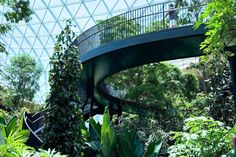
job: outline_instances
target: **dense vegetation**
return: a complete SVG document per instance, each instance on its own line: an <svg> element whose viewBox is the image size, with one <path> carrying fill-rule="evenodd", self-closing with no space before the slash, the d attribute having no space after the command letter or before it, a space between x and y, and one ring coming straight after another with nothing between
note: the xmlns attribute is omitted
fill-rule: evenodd
<svg viewBox="0 0 236 157"><path fill-rule="evenodd" d="M123 90L123 94L122 98L127 99L138 102L139 104L143 104L148 105L153 107L147 113L143 113L143 109L136 112L139 116L143 117L147 117L157 119L162 129L167 130L172 130L170 129L179 130L182 125L182 120L185 118L181 112L181 110L186 102L193 100L196 96L199 89L198 84L197 78L193 75L186 73L181 72L178 68L172 65L165 63L158 64L151 64L127 70L120 73L116 74L111 77L106 81L109 86L114 86L115 89L120 91ZM134 113L135 112L136 108L132 108ZM126 110L132 110L131 108Z"/></svg>
<svg viewBox="0 0 236 157"><path fill-rule="evenodd" d="M168 154L174 157L206 157L235 156L236 146L236 140L235 111L230 70L227 58L234 56L230 48L235 39L235 12L236 0L207 0L208 4L203 14L193 6L202 4L207 1L191 0L193 1L176 0L176 6L189 6L189 15L179 18L178 25L192 22L197 19L196 27L203 23L208 27L207 37L200 47L207 55L199 60L201 61L182 69L165 62L148 64L123 71L108 78L105 82L109 91L117 97L128 100L128 103L123 106L122 121L118 125L112 122L107 106L104 111L102 124L97 123L95 119L91 117L86 123L82 120L81 101L78 94L79 80L82 70L78 48L72 44L77 35L72 30L71 21L67 21L66 26L57 37L57 41L54 48L54 53L50 59L50 75L49 80L51 87L44 110L45 126L42 136L45 150L41 149L37 150L25 144L30 132L22 129L22 110L39 111L37 106L31 102L38 87L38 81L42 69L33 58L26 54L13 56L10 63L1 74L6 80L6 84L0 84L0 157L26 156L43 157L58 157L63 156L58 151L71 157L82 156L89 157L93 156L102 157L154 157L160 154ZM103 45L109 41L116 40L135 35L140 31L148 32L168 27L168 22L162 21L155 21L146 28L142 28L134 19L128 22L129 28L124 22L124 17L115 17L108 24L100 20L103 31L99 34ZM29 1L20 0L20 1L0 0L0 4L8 5L12 10L3 14L8 22L0 25L0 36L4 35L10 28L10 22L16 23L22 20L28 21L32 12L29 8ZM0 42L0 52L5 52L5 46ZM108 25L120 23L115 29L111 29ZM132 102L139 104L138 108L133 106Z"/></svg>

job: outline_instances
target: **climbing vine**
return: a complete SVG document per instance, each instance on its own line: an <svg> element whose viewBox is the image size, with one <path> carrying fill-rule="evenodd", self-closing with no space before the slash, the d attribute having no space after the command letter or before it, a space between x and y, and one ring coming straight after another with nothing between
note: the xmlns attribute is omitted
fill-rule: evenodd
<svg viewBox="0 0 236 157"><path fill-rule="evenodd" d="M76 39L76 34L72 30L72 25L70 20L66 22L66 26L57 37L57 41L54 48L54 53L50 59L50 64L51 68L49 72L49 82L51 86L50 92L46 102L45 123L45 127L43 136L44 146L46 148L54 148L58 151L75 157L80 155L80 140L81 134L80 129L81 113L79 107L81 102L78 93L78 80L81 74L82 66L79 60L80 60L78 51L78 47L77 47L71 43Z"/></svg>

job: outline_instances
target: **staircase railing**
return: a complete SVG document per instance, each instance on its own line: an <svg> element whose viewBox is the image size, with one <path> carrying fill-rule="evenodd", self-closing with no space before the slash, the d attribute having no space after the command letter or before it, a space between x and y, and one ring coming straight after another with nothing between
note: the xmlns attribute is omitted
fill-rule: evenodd
<svg viewBox="0 0 236 157"><path fill-rule="evenodd" d="M167 2L165 3L161 3L148 6L130 11L100 22L86 31L81 34L78 39L77 44L79 47L81 56L98 47L112 42L118 40L129 38L134 36L141 35L146 33L170 29L170 23L168 14L170 10L170 4L175 4L172 2ZM192 25L198 18L198 17L205 7L205 5L200 5L196 6L191 6L176 8L173 9L177 12L177 17L175 18L176 26L173 27L180 27L188 25Z"/></svg>

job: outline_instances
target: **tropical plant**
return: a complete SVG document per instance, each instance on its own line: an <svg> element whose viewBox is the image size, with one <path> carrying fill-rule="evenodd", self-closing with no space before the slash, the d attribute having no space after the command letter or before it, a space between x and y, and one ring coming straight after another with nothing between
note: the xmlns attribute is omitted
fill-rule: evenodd
<svg viewBox="0 0 236 157"><path fill-rule="evenodd" d="M86 144L97 153L98 153L97 156L102 157L111 157L115 156L126 157L132 156L133 157L139 157L143 156L148 157L153 157L158 155L160 151L162 145L162 141L160 140L157 142L150 143L147 147L146 151L144 151L144 147L139 138L137 134L136 129L128 130L125 128L121 129L123 130L116 131L111 123L108 108L106 107L103 115L103 119L102 126L96 123L94 119L90 117L89 121L90 125L93 128L89 128L94 132L94 135Z"/></svg>
<svg viewBox="0 0 236 157"><path fill-rule="evenodd" d="M48 150L38 149L40 150L34 153L36 154L32 157L67 157L67 155L62 155L58 152L56 152L53 148L51 151L50 147Z"/></svg>
<svg viewBox="0 0 236 157"><path fill-rule="evenodd" d="M233 135L236 131L236 125L234 128L226 127L223 123L219 121L215 121L215 120L209 117L205 117L201 116L202 117L193 117L186 119L183 128L183 132L174 132L174 135L175 145L169 147L169 152L171 157L176 157L174 156L183 157L207 157L220 156L227 153L231 148L231 139Z"/></svg>
<svg viewBox="0 0 236 157"><path fill-rule="evenodd" d="M3 117L0 117L0 157L11 157L20 156L24 153L23 152L32 150L34 149L30 147L25 145L26 140L27 140L29 135L29 131L25 130L22 130L23 119L19 122L21 123L17 125L17 117L15 116L13 116L7 123Z"/></svg>
<svg viewBox="0 0 236 157"><path fill-rule="evenodd" d="M79 84L79 80L82 68L78 51L78 47L77 47L71 43L77 38L76 34L72 30L73 25L72 25L70 20L68 20L65 27L57 37L57 42L54 48L54 53L50 59L50 64L51 68L49 72L49 81L51 86L49 95L46 101L46 108L44 113L45 119L45 127L43 133L44 148L51 148L74 157L80 156L80 141L81 143L80 121L82 120L80 108L81 104L79 95L78 90Z"/></svg>
<svg viewBox="0 0 236 157"><path fill-rule="evenodd" d="M16 108L22 107L23 103L27 100L31 102L34 97L34 95L39 88L39 85L37 81L38 81L42 72L42 68L40 63L38 62L28 54L20 54L15 56L10 60L10 64L5 67L5 70L4 77L6 81L9 85L12 101Z"/></svg>
<svg viewBox="0 0 236 157"><path fill-rule="evenodd" d="M20 123L17 123L17 118L18 117L14 116L7 122L6 122L5 118L0 116L0 157L66 157L65 155L61 155L60 153L50 149L46 150L39 149L39 151L35 151L34 148L30 147L25 144L29 136L29 132L28 130L24 130L22 129L23 121L23 116L21 116L21 118Z"/></svg>
<svg viewBox="0 0 236 157"><path fill-rule="evenodd" d="M145 112L144 110L142 115L134 114L123 112L122 115L122 123L115 127L119 133L120 128L122 131L124 127L125 128L129 130L131 130L136 127L137 133L141 141L144 145L144 147L145 147L154 142L158 142L161 138L162 142L162 147L161 152L162 154L166 154L168 146L169 135L161 129L158 119L155 119L151 118L149 111Z"/></svg>

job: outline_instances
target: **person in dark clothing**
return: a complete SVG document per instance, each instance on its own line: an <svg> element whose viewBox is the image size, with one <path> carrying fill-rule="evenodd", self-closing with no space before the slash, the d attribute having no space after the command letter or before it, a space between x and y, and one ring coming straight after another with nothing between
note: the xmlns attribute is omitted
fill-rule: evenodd
<svg viewBox="0 0 236 157"><path fill-rule="evenodd" d="M176 27L177 13L176 9L175 9L173 4L170 4L169 7L169 11L168 9L167 15L169 15L169 24L170 28L175 28Z"/></svg>

